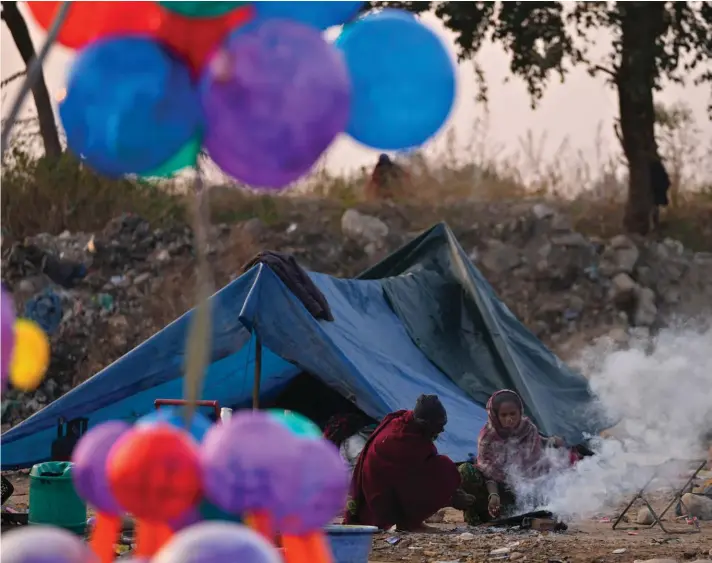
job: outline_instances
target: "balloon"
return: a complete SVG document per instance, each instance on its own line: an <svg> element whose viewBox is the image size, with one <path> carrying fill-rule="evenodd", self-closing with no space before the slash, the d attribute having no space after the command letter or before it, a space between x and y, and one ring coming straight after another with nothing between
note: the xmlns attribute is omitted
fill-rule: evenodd
<svg viewBox="0 0 712 563"><path fill-rule="evenodd" d="M49 526L35 525L11 530L2 534L2 563L94 563L96 560L93 554L79 537L66 530Z"/></svg>
<svg viewBox="0 0 712 563"><path fill-rule="evenodd" d="M194 413L190 422L189 428L186 428L185 418L181 409L167 407L169 408L161 408L141 418L137 422L137 427L148 425L152 425L162 422L183 430L187 430L196 441L200 442L212 425L209 419L199 412Z"/></svg>
<svg viewBox="0 0 712 563"><path fill-rule="evenodd" d="M192 167L196 165L201 146L201 139L197 137L190 141L172 157L162 165L155 169L141 175L147 178L153 177L164 178L170 178L176 173L185 168Z"/></svg>
<svg viewBox="0 0 712 563"><path fill-rule="evenodd" d="M72 476L75 488L80 497L92 505L99 511L107 514L116 515L122 514L122 510L111 492L107 476L107 464L110 451L117 440L131 428L129 424L117 420L103 423L93 428L80 438L72 454Z"/></svg>
<svg viewBox="0 0 712 563"><path fill-rule="evenodd" d="M269 20L233 35L226 49L217 53L204 76L201 93L207 124L205 143L211 157L223 170L241 181L256 187L281 188L294 181L307 172L346 124L348 118L350 91L348 75L338 52L325 42L317 30L289 21Z"/></svg>
<svg viewBox="0 0 712 563"><path fill-rule="evenodd" d="M1 342L0 357L0 385L3 391L7 383L15 336L14 335L15 312L14 303L10 294L4 288L1 288L0 305L0 316L1 320L0 329L0 338Z"/></svg>
<svg viewBox="0 0 712 563"><path fill-rule="evenodd" d="M214 563L233 562L256 563L281 563L282 561L278 551L259 535L245 527L238 524L221 522L205 522L190 527L176 535L171 542L162 548L152 560L152 563Z"/></svg>
<svg viewBox="0 0 712 563"><path fill-rule="evenodd" d="M42 381L48 368L50 359L50 345L46 335L37 324L26 319L18 319L14 325L14 335L15 341L10 363L10 380L13 386L23 391L31 391L37 388Z"/></svg>
<svg viewBox="0 0 712 563"><path fill-rule="evenodd" d="M277 526L284 534L301 535L311 531L317 530L326 525L342 510L346 504L349 482L349 474L336 446L323 439L318 440L303 440L298 443L299 454L296 462L292 467L292 497L285 501L286 516L277 521Z"/></svg>
<svg viewBox="0 0 712 563"><path fill-rule="evenodd" d="M162 11L157 3L132 1L111 2L99 1L87 1L85 2L72 2L67 17L62 25L57 39L58 43L73 49L79 48L97 40L110 36L135 35L155 35L162 26ZM49 29L62 2L56 1L29 1L27 5L35 21L45 30Z"/></svg>
<svg viewBox="0 0 712 563"><path fill-rule="evenodd" d="M210 18L189 18L169 10L161 10L163 16L161 28L158 32L159 39L189 65L196 79L203 70L208 60L219 47L230 33L254 19L254 6L246 5L221 16Z"/></svg>
<svg viewBox="0 0 712 563"><path fill-rule="evenodd" d="M75 49L83 47L98 40L110 37L133 36L153 37L168 46L188 64L193 71L200 71L208 58L229 32L253 18L254 8L248 5L241 7L233 6L230 12L217 17L196 19L188 18L172 9L166 9L156 2L123 1L119 2L87 1L83 2L73 2L58 37L58 42L67 47ZM61 2L55 1L30 1L28 6L36 22L45 30L50 27ZM174 2L184 9L183 4L238 4L238 2Z"/></svg>
<svg viewBox="0 0 712 563"><path fill-rule="evenodd" d="M198 503L201 493L201 477L196 443L184 432L167 425L156 425L136 428L122 436L110 451L108 463L108 478L111 490L121 506L138 518L153 521L166 522L183 514Z"/></svg>
<svg viewBox="0 0 712 563"><path fill-rule="evenodd" d="M352 81L353 99L347 133L357 141L367 146L382 150L398 150L412 148L423 144L439 130L447 119L455 100L455 66L442 40L410 14L397 10L388 9L378 13L370 14L347 26L335 43L344 54Z"/></svg>
<svg viewBox="0 0 712 563"><path fill-rule="evenodd" d="M292 465L296 462L295 445L298 441L287 429L267 413L259 411L244 411L234 414L229 421L213 426L206 436L201 446L201 457L206 498L218 507L232 514L241 514L251 511L262 511L278 515L294 484Z"/></svg>
<svg viewBox="0 0 712 563"><path fill-rule="evenodd" d="M311 26L321 30L334 26L344 24L356 15L365 2L355 1L321 1L302 0L298 1L264 1L256 2L255 6L258 19L285 19Z"/></svg>
<svg viewBox="0 0 712 563"><path fill-rule="evenodd" d="M209 18L223 15L241 6L247 4L247 2L235 1L203 1L163 1L158 3L165 9L187 17L196 18Z"/></svg>
<svg viewBox="0 0 712 563"><path fill-rule="evenodd" d="M322 439L322 431L317 425L307 418L300 414L295 412L276 409L271 409L266 411L276 420L285 426L292 432L298 436L311 439L315 438Z"/></svg>
<svg viewBox="0 0 712 563"><path fill-rule="evenodd" d="M138 36L103 40L86 47L76 58L68 80L67 95L59 108L69 147L77 154L82 155L89 165L105 175L114 177L132 173L144 173L163 165L203 129L202 115L199 106L199 97L191 81L188 69L153 41Z"/></svg>

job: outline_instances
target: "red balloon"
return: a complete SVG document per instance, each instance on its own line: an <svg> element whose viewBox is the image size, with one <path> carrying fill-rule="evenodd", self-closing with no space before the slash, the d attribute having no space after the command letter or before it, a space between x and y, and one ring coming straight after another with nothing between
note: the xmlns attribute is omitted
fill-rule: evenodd
<svg viewBox="0 0 712 563"><path fill-rule="evenodd" d="M71 2L67 16L60 30L57 41L64 46L75 49L80 48L95 40L114 35L141 34L154 36L161 27L164 12L156 2L121 1L112 2L100 1L88 1L86 2ZM50 28L62 2L56 1L29 1L27 4L37 24L45 30Z"/></svg>
<svg viewBox="0 0 712 563"><path fill-rule="evenodd" d="M152 426L137 427L120 438L110 451L107 463L107 474L112 493L123 508L138 518L153 521L165 522L180 516L198 503L202 495L201 472L196 442L186 433L165 423Z"/></svg>
<svg viewBox="0 0 712 563"><path fill-rule="evenodd" d="M102 38L121 35L147 35L156 39L171 49L187 63L196 75L200 72L215 49L228 35L231 31L253 19L255 11L253 6L247 5L218 17L208 18L189 18L163 8L156 2L118 1L71 2L67 17L60 30L57 41L66 47L77 49ZM28 6L36 22L45 30L51 26L61 3L57 1L29 1Z"/></svg>
<svg viewBox="0 0 712 563"><path fill-rule="evenodd" d="M254 19L255 10L253 6L247 5L221 16L210 18L190 18L169 10L164 10L161 28L158 32L159 40L169 47L183 58L196 75L201 72L213 52L234 29L243 25Z"/></svg>

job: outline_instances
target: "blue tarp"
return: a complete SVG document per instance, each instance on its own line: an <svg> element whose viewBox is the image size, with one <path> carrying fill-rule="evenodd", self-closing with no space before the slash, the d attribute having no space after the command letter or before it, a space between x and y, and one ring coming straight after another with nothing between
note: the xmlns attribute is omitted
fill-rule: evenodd
<svg viewBox="0 0 712 563"><path fill-rule="evenodd" d="M354 280L309 273L331 306L335 322L316 321L267 265L258 265L212 296L213 336L211 363L205 381L202 398L219 401L221 405L248 406L252 394L256 332L263 345L261 392L264 397L273 397L300 373L306 371L377 420L393 410L411 408L420 393L437 393L447 409L449 422L438 442L439 450L460 462L476 451L476 437L487 417L482 407L492 392L502 388L514 388L523 398L527 412L544 434L561 436L574 445L607 426L599 414L585 378L569 369L515 318L467 256L446 224L436 225ZM112 418L133 421L152 410L155 399L181 398L183 357L190 316L189 312L110 366L2 436L2 469L25 467L50 458L52 445L63 423L85 419L89 427Z"/></svg>
<svg viewBox="0 0 712 563"><path fill-rule="evenodd" d="M320 274L311 274L314 281L327 298L335 318L332 323L315 320L269 268L258 265L214 295L211 301L214 318L213 360L206 377L203 397L225 404L249 405L253 383L254 351L253 327L259 332L263 347L262 392L266 395L282 387L301 371L307 371L344 396L352 398L357 406L370 417L379 418L392 411L413 406L418 395L424 392L439 394L448 412L449 424L437 444L441 452L461 460L476 449L476 436L486 417L482 408L430 362L414 343L386 301L381 283L375 280L343 280ZM2 435L2 469L25 467L49 459L51 445L57 436L58 421L86 417L90 426L111 419L133 420L151 411L155 398L181 398L184 345L191 313L188 313L101 372Z"/></svg>

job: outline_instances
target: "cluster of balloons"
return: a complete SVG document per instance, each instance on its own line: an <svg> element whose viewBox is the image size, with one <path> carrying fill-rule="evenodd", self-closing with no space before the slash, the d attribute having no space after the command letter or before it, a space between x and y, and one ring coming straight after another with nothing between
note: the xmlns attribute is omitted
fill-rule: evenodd
<svg viewBox="0 0 712 563"><path fill-rule="evenodd" d="M67 81L66 96L60 105L60 115L70 149L103 175L170 176L178 170L195 165L202 148L221 169L243 183L257 188L280 189L305 175L342 131L366 146L382 150L403 150L421 145L442 128L455 99L455 67L442 41L408 12L388 9L357 16L366 3L358 1L170 2L73 2L57 42L79 51ZM27 2L37 22L47 30L60 2ZM344 25L339 38L333 44L324 39L324 29Z"/></svg>
<svg viewBox="0 0 712 563"><path fill-rule="evenodd" d="M320 428L298 414L275 411L240 411L227 421L213 425L197 412L187 425L183 411L164 408L130 425L121 421L109 421L93 428L81 438L73 454L73 478L78 494L98 511L88 547L83 547L80 540L51 528L35 528L9 533L3 539L3 560L18 563L37 562L44 552L56 563L113 562L114 548L120 532L121 516L129 512L136 520L136 560L157 563L206 563L232 561L251 563L330 563L331 557L322 529L345 505L349 474L336 448L321 436ZM238 516L249 525L205 519L200 506L207 501L228 516ZM283 554L274 546L277 533L281 536Z"/></svg>
<svg viewBox="0 0 712 563"><path fill-rule="evenodd" d="M0 332L1 347L0 354L0 389L4 391L9 380L15 388L24 391L31 391L37 388L43 379L49 365L50 357L50 346L47 336L36 323L28 319L16 318L14 304L11 296L3 287L1 291L0 312L1 321Z"/></svg>

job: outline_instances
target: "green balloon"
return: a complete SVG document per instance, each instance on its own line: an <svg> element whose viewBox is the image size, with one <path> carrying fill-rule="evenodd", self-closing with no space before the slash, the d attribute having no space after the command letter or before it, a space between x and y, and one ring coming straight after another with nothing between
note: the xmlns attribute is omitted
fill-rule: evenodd
<svg viewBox="0 0 712 563"><path fill-rule="evenodd" d="M169 178L181 170L188 167L195 167L202 143L202 138L196 137L183 146L177 153L162 165L155 169L147 173L140 175L145 178L157 177L164 178Z"/></svg>
<svg viewBox="0 0 712 563"><path fill-rule="evenodd" d="M158 3L166 9L184 16L194 18L208 18L221 16L242 6L249 2L229 1L164 1Z"/></svg>
<svg viewBox="0 0 712 563"><path fill-rule="evenodd" d="M285 426L295 434L300 437L311 439L318 439L322 437L322 431L316 424L307 418L297 413L290 411L286 411L278 409L270 409L268 412L278 421Z"/></svg>

